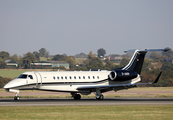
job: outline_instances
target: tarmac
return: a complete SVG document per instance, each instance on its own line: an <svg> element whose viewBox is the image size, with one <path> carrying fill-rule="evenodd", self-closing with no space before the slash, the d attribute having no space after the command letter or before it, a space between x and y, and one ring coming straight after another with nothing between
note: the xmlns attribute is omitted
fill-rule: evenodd
<svg viewBox="0 0 173 120"><path fill-rule="evenodd" d="M0 106L65 106L70 105L68 106L75 105L173 105L173 98L106 98L103 100L98 100L91 98L87 98L79 100L75 100L71 98L36 98L21 98L21 99L16 101L11 98L0 98Z"/></svg>

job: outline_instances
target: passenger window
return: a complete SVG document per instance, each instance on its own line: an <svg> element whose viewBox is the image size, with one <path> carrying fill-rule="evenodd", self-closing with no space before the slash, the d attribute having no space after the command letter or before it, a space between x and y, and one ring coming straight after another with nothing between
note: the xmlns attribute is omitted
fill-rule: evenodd
<svg viewBox="0 0 173 120"><path fill-rule="evenodd" d="M71 75L69 78L72 79Z"/></svg>
<svg viewBox="0 0 173 120"><path fill-rule="evenodd" d="M97 79L99 79L99 76L97 76Z"/></svg>
<svg viewBox="0 0 173 120"><path fill-rule="evenodd" d="M56 78L59 79L59 76Z"/></svg>
<svg viewBox="0 0 173 120"><path fill-rule="evenodd" d="M94 75L93 78L94 79L95 79Z"/></svg>
<svg viewBox="0 0 173 120"><path fill-rule="evenodd" d="M79 78L80 79L81 79L80 75Z"/></svg>
<svg viewBox="0 0 173 120"><path fill-rule="evenodd" d="M88 76L88 79L90 79L90 76Z"/></svg>
<svg viewBox="0 0 173 120"><path fill-rule="evenodd" d="M83 79L85 79L85 76L83 76Z"/></svg>
<svg viewBox="0 0 173 120"><path fill-rule="evenodd" d="M64 78L67 79L67 77Z"/></svg>
<svg viewBox="0 0 173 120"><path fill-rule="evenodd" d="M74 79L76 79L76 76L74 76Z"/></svg>
<svg viewBox="0 0 173 120"><path fill-rule="evenodd" d="M52 78L55 79L55 77Z"/></svg>
<svg viewBox="0 0 173 120"><path fill-rule="evenodd" d="M61 76L61 79L63 79L63 76Z"/></svg>

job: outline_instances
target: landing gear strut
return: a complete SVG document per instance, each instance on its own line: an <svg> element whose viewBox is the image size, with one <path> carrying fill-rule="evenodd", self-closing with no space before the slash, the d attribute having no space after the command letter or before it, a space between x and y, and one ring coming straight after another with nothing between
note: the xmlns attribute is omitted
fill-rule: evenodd
<svg viewBox="0 0 173 120"><path fill-rule="evenodd" d="M75 101L76 100L80 100L81 99L81 95L76 93L71 93L71 94Z"/></svg>
<svg viewBox="0 0 173 120"><path fill-rule="evenodd" d="M14 100L19 100L21 98L17 95L19 94L19 90L11 89L9 89L9 93L10 92L16 93L15 94Z"/></svg>
<svg viewBox="0 0 173 120"><path fill-rule="evenodd" d="M104 98L104 97L98 88L97 90L96 88L96 93L95 93L97 101L98 100L103 100Z"/></svg>

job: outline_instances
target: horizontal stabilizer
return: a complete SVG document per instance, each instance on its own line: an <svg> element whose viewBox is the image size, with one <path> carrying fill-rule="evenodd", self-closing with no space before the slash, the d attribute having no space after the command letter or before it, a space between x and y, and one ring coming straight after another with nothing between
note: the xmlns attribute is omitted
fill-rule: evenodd
<svg viewBox="0 0 173 120"><path fill-rule="evenodd" d="M154 51L164 51L165 52L169 50L170 49L142 49L140 50L139 51L139 52L143 52ZM135 48L134 50L130 50L124 51L125 53L128 52L133 52L137 50Z"/></svg>

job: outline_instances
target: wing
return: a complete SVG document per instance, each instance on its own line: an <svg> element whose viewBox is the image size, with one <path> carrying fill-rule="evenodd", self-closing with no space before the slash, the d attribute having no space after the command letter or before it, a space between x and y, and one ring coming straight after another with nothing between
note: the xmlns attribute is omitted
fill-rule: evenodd
<svg viewBox="0 0 173 120"><path fill-rule="evenodd" d="M111 88L122 87L127 88L136 87L138 85L142 85L151 84L149 83L139 83L137 84L124 84L110 85L103 85L95 86L97 85L93 86L90 86L78 87L77 90L88 90L99 89L97 88L102 89L106 89Z"/></svg>
<svg viewBox="0 0 173 120"><path fill-rule="evenodd" d="M97 85L99 86L96 85L92 86L88 86L78 87L77 90L88 90L103 89L116 88L123 87L125 89L135 87L139 85L144 85L157 83L162 73L161 71L153 83L143 83L129 84L123 84L109 85Z"/></svg>

